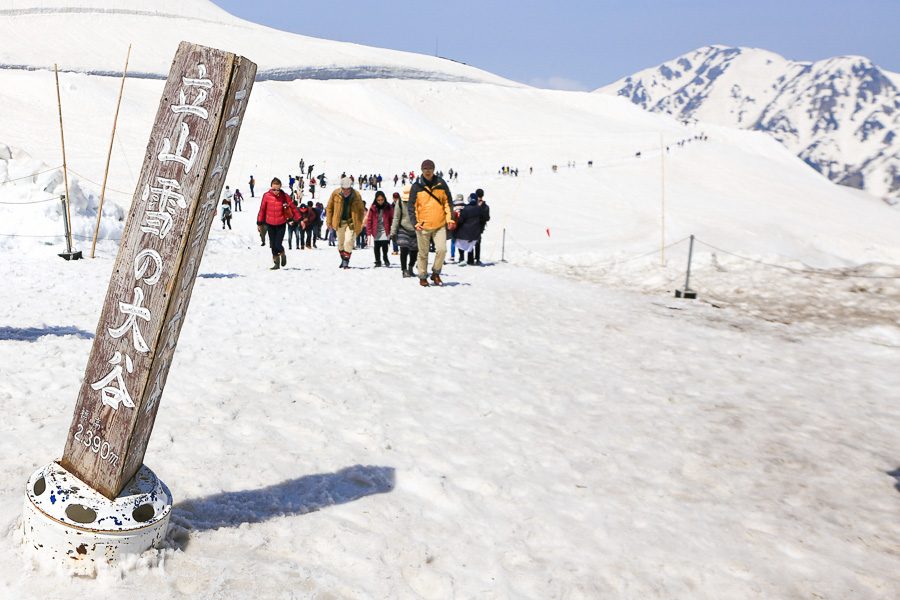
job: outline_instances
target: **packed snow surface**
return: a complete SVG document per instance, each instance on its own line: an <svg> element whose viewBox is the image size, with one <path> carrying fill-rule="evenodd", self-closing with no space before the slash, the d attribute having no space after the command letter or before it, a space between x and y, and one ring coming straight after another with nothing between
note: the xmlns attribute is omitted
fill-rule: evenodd
<svg viewBox="0 0 900 600"><path fill-rule="evenodd" d="M762 597L895 598L900 591L897 569L898 450L900 347L883 335L872 338L837 324L777 324L731 308L684 302L536 270L516 263L476 267L447 266L445 288L421 290L396 269L372 269L369 250L353 253L354 270L340 272L333 248L289 252L288 269L269 273L267 253L253 233L254 202L236 216L234 233L215 226L146 460L177 495L167 546L89 582L27 567L16 552L23 485L31 471L60 452L113 261L110 253L93 262L65 263L51 255L8 257L0 266L5 285L0 292L0 405L7 417L7 433L0 442L0 516L8 541L0 547L3 597L61 598L76 594L125 594L133 598L476 598L755 598Z"/></svg>

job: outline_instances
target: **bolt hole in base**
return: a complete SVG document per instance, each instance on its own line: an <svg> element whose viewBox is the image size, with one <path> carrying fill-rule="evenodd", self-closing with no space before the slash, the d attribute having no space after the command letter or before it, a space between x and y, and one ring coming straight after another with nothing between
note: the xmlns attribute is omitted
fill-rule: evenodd
<svg viewBox="0 0 900 600"><path fill-rule="evenodd" d="M82 524L89 524L94 522L97 518L97 514L94 510L79 504L72 504L67 507L65 511L66 516L74 522Z"/></svg>
<svg viewBox="0 0 900 600"><path fill-rule="evenodd" d="M142 523L149 521L155 516L155 510L153 506L149 504L143 504L135 509L132 514L133 519L137 522Z"/></svg>
<svg viewBox="0 0 900 600"><path fill-rule="evenodd" d="M46 481L44 477L40 477L35 483L33 489L35 496L41 496L46 490Z"/></svg>

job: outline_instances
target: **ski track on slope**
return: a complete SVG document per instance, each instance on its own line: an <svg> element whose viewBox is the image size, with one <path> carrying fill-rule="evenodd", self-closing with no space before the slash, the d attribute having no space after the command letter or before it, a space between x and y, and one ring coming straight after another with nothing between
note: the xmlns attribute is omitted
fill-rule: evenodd
<svg viewBox="0 0 900 600"><path fill-rule="evenodd" d="M889 598L899 595L897 507L900 501L891 472L900 467L897 350L861 341L845 329L797 330L700 304L680 303L510 265L474 268L447 265L444 289L421 290L396 269L371 269L371 250L354 252L351 272L339 272L334 248L288 252L288 269L271 273L268 248L260 248L252 224L256 202L248 199L246 212L235 214L234 233L213 229L146 460L175 493L177 504L167 546L90 582L24 569L13 542L0 545L4 596L59 598L78 593L127 593L130 597L283 598L457 597L682 598L830 597ZM0 525L14 543L24 484L31 470L59 455L106 288L114 249L106 247L100 260L71 263L25 252L0 263L0 277L17 285L0 288L0 407L7 416L7 434L0 439Z"/></svg>

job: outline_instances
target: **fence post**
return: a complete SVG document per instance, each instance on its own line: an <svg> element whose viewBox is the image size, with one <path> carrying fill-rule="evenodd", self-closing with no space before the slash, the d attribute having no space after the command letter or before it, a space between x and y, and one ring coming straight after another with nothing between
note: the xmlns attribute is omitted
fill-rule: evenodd
<svg viewBox="0 0 900 600"><path fill-rule="evenodd" d="M65 194L61 194L60 198L62 205L62 214L64 222L67 251L58 255L66 260L78 260L82 258L82 252L80 251L73 252L72 247L72 242L71 225L69 220L67 206L68 208L67 198Z"/></svg>
<svg viewBox="0 0 900 600"><path fill-rule="evenodd" d="M691 290L689 285L691 272L692 258L695 236L691 233L690 238L689 251L687 267L685 284L683 289L677 289L675 293L675 298L696 299L698 294L695 291Z"/></svg>

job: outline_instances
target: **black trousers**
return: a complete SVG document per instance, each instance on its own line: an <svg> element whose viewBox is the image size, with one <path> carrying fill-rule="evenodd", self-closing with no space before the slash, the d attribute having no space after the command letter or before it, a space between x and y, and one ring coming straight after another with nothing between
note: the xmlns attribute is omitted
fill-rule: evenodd
<svg viewBox="0 0 900 600"><path fill-rule="evenodd" d="M376 263L381 263L382 259L381 256L383 256L383 260L384 264L389 264L388 253L389 244L389 240L382 241L374 241L374 249L375 259Z"/></svg>
<svg viewBox="0 0 900 600"><path fill-rule="evenodd" d="M287 223L279 225L268 225L267 230L269 237L271 250L274 257L284 252L283 239L284 239Z"/></svg>
<svg viewBox="0 0 900 600"><path fill-rule="evenodd" d="M301 231L302 240L306 248L307 247L312 247L313 243L313 229L310 225L306 229Z"/></svg>
<svg viewBox="0 0 900 600"><path fill-rule="evenodd" d="M417 261L418 254L418 250L412 250L406 247L400 247L400 254L401 268L404 270L411 270Z"/></svg>
<svg viewBox="0 0 900 600"><path fill-rule="evenodd" d="M287 225L287 235L289 248L292 248L294 239L296 239L298 249L300 246L300 240L299 225Z"/></svg>

